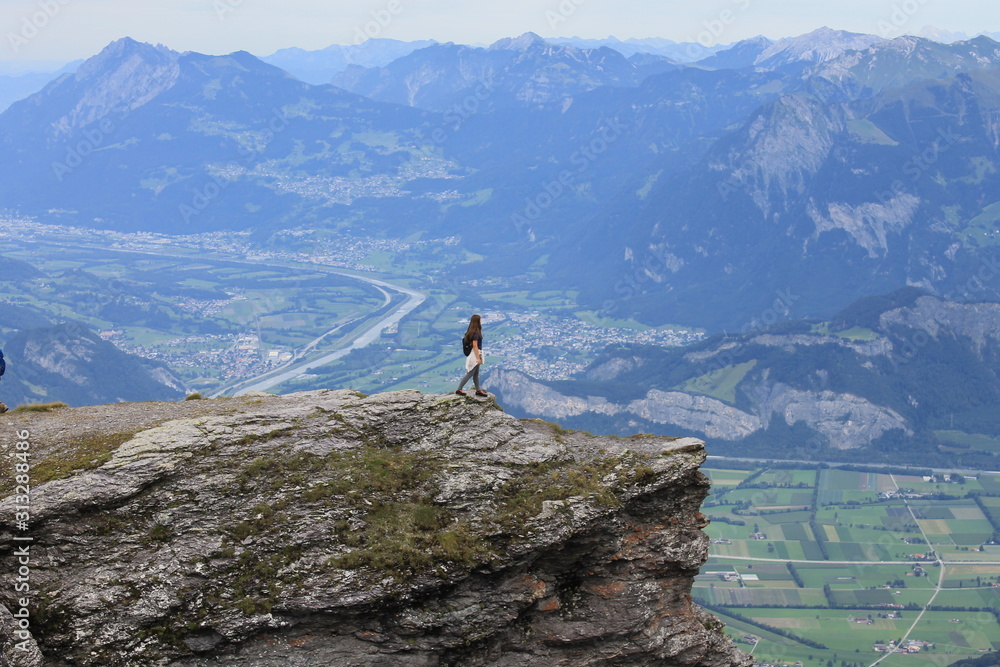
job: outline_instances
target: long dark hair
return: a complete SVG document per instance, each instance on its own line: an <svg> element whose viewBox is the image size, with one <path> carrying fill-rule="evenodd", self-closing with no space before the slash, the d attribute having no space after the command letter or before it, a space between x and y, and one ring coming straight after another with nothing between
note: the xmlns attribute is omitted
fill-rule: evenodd
<svg viewBox="0 0 1000 667"><path fill-rule="evenodd" d="M469 326L464 336L464 340L467 342L471 342L477 335L481 335L482 330L481 317L478 313L471 316Z"/></svg>

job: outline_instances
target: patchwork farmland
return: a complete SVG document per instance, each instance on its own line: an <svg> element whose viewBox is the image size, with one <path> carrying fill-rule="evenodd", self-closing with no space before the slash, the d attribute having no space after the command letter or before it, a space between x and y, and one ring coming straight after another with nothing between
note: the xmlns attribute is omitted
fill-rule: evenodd
<svg viewBox="0 0 1000 667"><path fill-rule="evenodd" d="M778 465L751 470L721 467L705 469L713 489L702 510L712 522L706 529L711 539L710 559L696 580L692 595L727 624L727 632L762 665L922 667L938 667L1000 649L1000 477L984 475L974 477L938 471L920 475L838 468L783 468Z"/></svg>

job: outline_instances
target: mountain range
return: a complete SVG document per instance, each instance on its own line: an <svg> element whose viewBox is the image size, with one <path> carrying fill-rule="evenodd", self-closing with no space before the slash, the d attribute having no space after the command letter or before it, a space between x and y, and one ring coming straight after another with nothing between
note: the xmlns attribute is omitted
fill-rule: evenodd
<svg viewBox="0 0 1000 667"><path fill-rule="evenodd" d="M377 67L384 66L418 49L436 44L435 40L421 40L406 42L390 39L378 38L351 45L332 45L324 49L311 51L295 47L282 49L268 56L264 56L260 60L289 72L304 82L316 85L329 83L335 75L352 65L368 67Z"/></svg>
<svg viewBox="0 0 1000 667"><path fill-rule="evenodd" d="M432 43L384 64L350 65L329 85L311 85L242 51L222 57L178 52L123 39L0 115L0 204L41 220L92 227L177 233L217 229L254 229L260 234L301 225L392 238L421 234L457 237L477 260L455 269L456 274L515 276L541 270L547 285L579 291L582 306L610 315L720 329L741 327L767 309L782 289L796 292L782 317L825 317L862 297L913 285L952 297L997 298L996 284L988 281L972 296L965 288L997 250L1000 45L986 36L947 45L916 37L891 39L823 29L787 40L749 39L690 64L648 51L627 56L604 45L555 44L530 33L482 48Z"/></svg>
<svg viewBox="0 0 1000 667"><path fill-rule="evenodd" d="M770 305L781 290L794 289L800 298L788 308L791 315L821 317L861 296L881 293L909 284L959 296L985 263L995 257L997 241L997 188L1000 44L983 38L946 47L915 38L900 38L805 68L804 76L753 110L748 118L711 145L694 165L662 173L651 187L639 188L592 217L580 248L559 257L558 265L573 266L573 259L613 247L601 269L587 266L587 276L579 276L592 303L603 297L606 312L642 314L652 323L697 320L713 329L740 327ZM996 280L980 287L979 299L997 298Z"/></svg>
<svg viewBox="0 0 1000 667"><path fill-rule="evenodd" d="M577 37L565 37L545 38L546 42L554 45L573 46L580 49L598 49L604 47L612 49L629 58L638 54L646 54L665 57L679 63L688 63L708 57L717 52L725 50L731 46L720 44L706 45L700 42L678 42L661 38L631 38L623 40L610 36L604 39L589 39Z"/></svg>
<svg viewBox="0 0 1000 667"><path fill-rule="evenodd" d="M487 88L487 108L512 105L542 105L561 102L576 95L604 86L635 87L650 75L679 68L675 62L663 56L637 55L627 58L616 50L606 47L583 49L570 45L555 45L530 32L517 38L500 40L486 49L450 44L435 45L415 51L383 67L350 66L331 80L334 85L375 100L442 112L462 104L480 88Z"/></svg>

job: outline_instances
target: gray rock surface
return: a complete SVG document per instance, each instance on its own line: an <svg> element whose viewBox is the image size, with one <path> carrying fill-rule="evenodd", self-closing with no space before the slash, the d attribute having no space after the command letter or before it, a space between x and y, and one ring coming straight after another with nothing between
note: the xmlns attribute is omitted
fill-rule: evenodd
<svg viewBox="0 0 1000 667"><path fill-rule="evenodd" d="M1000 304L992 303L979 303L963 304L943 301L934 297L927 296L917 299L913 306L906 308L900 308L884 313L879 320L883 328L894 326L903 326L924 332L931 337L937 337L941 335L954 335L969 338L980 353L985 346L1000 339ZM915 334L910 342L916 346L922 345L921 338Z"/></svg>
<svg viewBox="0 0 1000 667"><path fill-rule="evenodd" d="M830 391L804 391L793 389L781 383L766 388L767 395L759 397L762 415L780 415L788 425L803 422L825 437L839 449L851 449L865 446L893 429L898 429L909 435L913 433L905 419L895 411L850 394L840 394Z"/></svg>
<svg viewBox="0 0 1000 667"><path fill-rule="evenodd" d="M742 438L762 428L762 421L758 416L739 410L711 397L689 394L675 391L667 392L654 389L649 391L643 399L630 402L627 407L629 412L644 419L658 423L676 425L686 429L703 433L710 437L723 438L732 440Z"/></svg>
<svg viewBox="0 0 1000 667"><path fill-rule="evenodd" d="M722 624L690 602L692 579L707 556L706 520L698 511L709 484L698 468L705 458L704 444L692 438L600 438L508 416L492 401L400 391L367 397L348 391L319 391L277 397L264 395L173 404L126 404L3 416L5 428L31 432L34 484L31 504L33 628L42 656L37 664L55 666L374 665L673 665L723 667L753 664L720 631ZM0 523L0 566L7 572L15 566L13 537L20 528ZM0 522L10 521L15 498L3 487ZM10 591L2 590L0 602L11 607ZM124 423L132 423L136 432L122 434Z"/></svg>
<svg viewBox="0 0 1000 667"><path fill-rule="evenodd" d="M491 384L511 406L546 419L558 420L585 414L625 415L704 434L711 439L737 441L766 428L777 414L789 424L802 423L828 439L837 449L852 449L865 446L893 429L913 434L908 422L896 411L851 394L828 391L805 391L793 389L781 383L764 382L748 388L754 402L752 411L742 410L712 397L675 391L648 390L642 398L624 403L613 403L602 397L581 397L566 395L517 371L500 371L491 376Z"/></svg>
<svg viewBox="0 0 1000 667"><path fill-rule="evenodd" d="M43 666L42 655L31 633L30 624L30 610L26 613L28 626L27 630L5 605L0 604L0 657L5 662L0 662L0 664L12 667L39 667ZM20 617L22 608L16 607Z"/></svg>

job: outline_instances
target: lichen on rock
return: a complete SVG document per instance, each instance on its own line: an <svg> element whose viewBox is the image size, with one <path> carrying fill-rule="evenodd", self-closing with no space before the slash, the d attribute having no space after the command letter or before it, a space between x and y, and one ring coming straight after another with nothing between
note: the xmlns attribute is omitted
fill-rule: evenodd
<svg viewBox="0 0 1000 667"><path fill-rule="evenodd" d="M280 396L263 395L151 408L131 438L121 443L121 420L106 419L113 446L34 489L32 498L33 632L46 665L539 665L751 665L720 631L721 624L690 602L692 579L707 556L706 520L698 511L709 484L698 468L706 457L698 439L596 437L537 421L513 419L492 402L406 391L365 397L350 391L319 391ZM100 432L82 409L7 418L11 426L39 432L34 463L66 453L55 435L72 426ZM2 568L13 568L13 526L1 526ZM9 521L13 497L0 501L0 520ZM0 603L14 603L3 590Z"/></svg>

